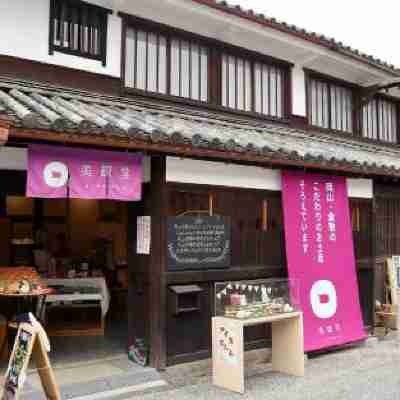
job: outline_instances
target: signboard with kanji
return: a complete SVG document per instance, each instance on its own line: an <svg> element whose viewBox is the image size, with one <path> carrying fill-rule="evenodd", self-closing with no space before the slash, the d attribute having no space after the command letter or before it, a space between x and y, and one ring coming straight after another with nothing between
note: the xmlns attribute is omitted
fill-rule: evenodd
<svg viewBox="0 0 400 400"><path fill-rule="evenodd" d="M230 219L226 217L216 216L182 216L168 218L167 252L168 266L169 271L170 270L200 269L198 270L230 267L231 243Z"/></svg>

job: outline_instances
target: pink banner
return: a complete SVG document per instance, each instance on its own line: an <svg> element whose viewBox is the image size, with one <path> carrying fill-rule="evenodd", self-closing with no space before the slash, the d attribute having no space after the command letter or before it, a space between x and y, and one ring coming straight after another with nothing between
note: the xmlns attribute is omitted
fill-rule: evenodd
<svg viewBox="0 0 400 400"><path fill-rule="evenodd" d="M321 349L361 340L365 338L359 300L358 288L346 181L344 177L336 177L300 172L284 172L282 177L286 246L289 277L299 282L300 288L300 301L304 316L305 351L309 351Z"/></svg>
<svg viewBox="0 0 400 400"><path fill-rule="evenodd" d="M141 155L136 154L94 150L79 149L55 146L39 145L31 145L28 151L28 168L27 197L56 198L107 199L127 201L137 201L141 199L142 174L142 159Z"/></svg>

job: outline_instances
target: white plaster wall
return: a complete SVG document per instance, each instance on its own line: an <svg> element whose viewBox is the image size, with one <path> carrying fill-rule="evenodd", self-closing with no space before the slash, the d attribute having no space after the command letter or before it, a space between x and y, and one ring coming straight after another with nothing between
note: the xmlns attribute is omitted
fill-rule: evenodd
<svg viewBox="0 0 400 400"><path fill-rule="evenodd" d="M300 116L306 117L306 95L305 74L304 69L300 65L295 65L292 69L292 91L293 95L292 98L292 114Z"/></svg>
<svg viewBox="0 0 400 400"><path fill-rule="evenodd" d="M277 191L282 191L280 170L274 170L252 166L245 166L225 163L168 157L166 165L166 178L167 182L174 182L225 186ZM349 197L356 198L364 198L368 199L373 198L373 181L368 179L351 179L347 178L347 184Z"/></svg>
<svg viewBox="0 0 400 400"><path fill-rule="evenodd" d="M92 60L76 56L55 52L54 55L49 55L49 10L50 12L49 0L0 0L0 54L13 56L31 60L63 66L116 77L120 77L121 29L121 20L115 13L109 16L108 34L107 55L107 65L104 67L100 61ZM106 5L99 1L90 1L97 4Z"/></svg>
<svg viewBox="0 0 400 400"><path fill-rule="evenodd" d="M166 168L166 182L196 183L195 184L215 185L233 187L260 189L277 191L281 190L281 178L279 170L273 170L252 166L246 166L217 162L202 161L189 159L184 159L172 157L167 157Z"/></svg>
<svg viewBox="0 0 400 400"><path fill-rule="evenodd" d="M347 180L348 192L349 197L356 198L363 198L368 199L373 198L373 181L369 179L352 179L348 178Z"/></svg>

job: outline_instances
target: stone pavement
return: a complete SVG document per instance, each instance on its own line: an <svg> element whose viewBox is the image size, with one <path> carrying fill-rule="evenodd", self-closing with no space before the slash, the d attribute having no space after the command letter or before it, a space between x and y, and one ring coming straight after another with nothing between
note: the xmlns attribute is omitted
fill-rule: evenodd
<svg viewBox="0 0 400 400"><path fill-rule="evenodd" d="M252 363L246 383L246 393L242 395L236 394L214 387L210 383L210 369L205 369L195 364L191 366L170 368L162 376L171 384L164 393L147 393L129 397L130 399L151 400L165 399L184 400L232 400L237 399L260 400L264 399L273 400L380 400L400 400L400 343L393 337L383 341L371 340L364 345L313 357L306 362L306 375L303 379L270 372L270 366L260 362Z"/></svg>
<svg viewBox="0 0 400 400"><path fill-rule="evenodd" d="M274 400L385 400L400 400L400 341L394 335L384 340L370 339L366 344L315 356L306 361L306 375L303 379L272 372L268 361L271 353L267 350L260 350L246 353L246 392L243 396L215 387L211 383L211 369L210 360L171 367L161 374L150 368L141 368L122 358L105 360L95 365L76 365L74 370L55 369L64 395L62 399L83 400L162 400L166 399L183 400L259 400L263 399ZM32 390L33 385L38 388L37 376L30 375L28 379L28 389L22 399L27 400L45 399L37 390ZM72 379L69 374L75 375L74 384L67 384ZM81 374L81 382L75 378Z"/></svg>
<svg viewBox="0 0 400 400"><path fill-rule="evenodd" d="M62 396L62 400L74 399L97 398L101 395L106 397L115 397L115 393L121 393L127 395L133 392L141 392L145 390L161 387L168 384L161 377L160 373L151 368L144 368L129 361L126 355L125 356L104 359L94 362L82 362L61 366L56 366L53 368ZM30 370L27 375L27 379L24 385L22 400L47 400L43 392L39 376L36 370Z"/></svg>

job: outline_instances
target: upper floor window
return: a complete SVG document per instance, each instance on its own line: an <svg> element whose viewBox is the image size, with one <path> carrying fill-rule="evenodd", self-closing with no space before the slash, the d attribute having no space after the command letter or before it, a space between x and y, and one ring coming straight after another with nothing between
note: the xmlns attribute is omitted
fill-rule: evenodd
<svg viewBox="0 0 400 400"><path fill-rule="evenodd" d="M384 141L385 142L396 143L398 134L398 107L396 103L390 100L378 97L370 101L370 102L363 106L362 111L361 126L362 124L362 135L367 138Z"/></svg>
<svg viewBox="0 0 400 400"><path fill-rule="evenodd" d="M222 86L221 91L222 106L244 111L251 111L253 108L253 93L251 71L252 66L249 61L237 56L225 54L222 54L221 73L222 77L221 82Z"/></svg>
<svg viewBox="0 0 400 400"><path fill-rule="evenodd" d="M285 97L284 92L286 69L274 65L252 60L235 55L223 53L221 62L222 68L221 74L222 78L221 92L222 106L242 111L256 112L256 113L278 118L284 118L284 101Z"/></svg>
<svg viewBox="0 0 400 400"><path fill-rule="evenodd" d="M284 90L285 82L285 70L276 66L257 62L254 65L255 106L254 106L257 113L268 115L274 117L280 118L284 117L284 106L285 94Z"/></svg>
<svg viewBox="0 0 400 400"><path fill-rule="evenodd" d="M51 0L50 7L50 35L49 42L50 46L49 50L50 54L57 51L102 61L103 65L106 65L107 39L108 15L111 11L101 7L78 0Z"/></svg>
<svg viewBox="0 0 400 400"><path fill-rule="evenodd" d="M126 32L125 65L125 86L133 88L158 93L167 94L167 38L163 35L132 28L128 28Z"/></svg>
<svg viewBox="0 0 400 400"><path fill-rule="evenodd" d="M195 42L173 37L171 40L171 67L170 71L171 77L170 94L176 96L187 98L194 100L208 101L208 48Z"/></svg>
<svg viewBox="0 0 400 400"><path fill-rule="evenodd" d="M208 101L208 48L195 41L182 39L175 36L169 36L165 34L128 27L126 31L125 62L125 87L163 94L167 94L200 101Z"/></svg>
<svg viewBox="0 0 400 400"><path fill-rule="evenodd" d="M255 113L275 118L285 118L286 112L289 64L279 61L271 61L268 57L237 48L170 27L123 14L119 14L124 18L123 32L125 32L124 41L124 70L122 74L126 88L158 94L167 95L229 108L237 111Z"/></svg>
<svg viewBox="0 0 400 400"><path fill-rule="evenodd" d="M353 132L353 119L354 115L353 94L352 90L347 87L327 81L310 77L308 80L308 98L307 100L309 124L328 129L351 133Z"/></svg>

